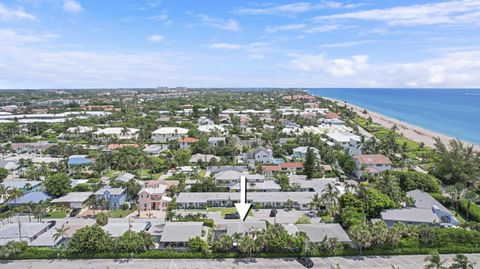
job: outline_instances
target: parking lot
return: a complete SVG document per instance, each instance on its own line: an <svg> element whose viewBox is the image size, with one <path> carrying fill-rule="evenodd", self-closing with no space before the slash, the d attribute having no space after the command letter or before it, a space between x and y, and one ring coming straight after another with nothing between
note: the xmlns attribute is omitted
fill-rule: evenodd
<svg viewBox="0 0 480 269"><path fill-rule="evenodd" d="M290 258L286 258L268 259L263 258L259 259L225 259L217 260L195 259L175 259L153 260L140 260L136 259L132 260L123 259L119 260L34 260L12 261L0 261L0 267L3 269L43 269L47 268L52 269L62 269L66 268L79 269L124 269L128 268L145 269L199 269L224 268L305 268L294 259ZM410 255L408 256L364 256L342 257L312 258L316 268L322 268L329 269L337 264L343 269L392 269L392 264L395 268L406 269L419 269L423 268L425 255ZM480 265L480 254L468 254L467 257L472 261ZM454 255L442 255L440 258L449 260L446 266L450 265Z"/></svg>

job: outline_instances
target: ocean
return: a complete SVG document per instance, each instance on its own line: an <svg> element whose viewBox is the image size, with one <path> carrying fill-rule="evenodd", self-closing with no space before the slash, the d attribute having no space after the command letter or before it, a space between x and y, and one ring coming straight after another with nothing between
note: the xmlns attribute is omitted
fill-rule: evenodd
<svg viewBox="0 0 480 269"><path fill-rule="evenodd" d="M307 89L312 95L323 96L338 99L399 120L439 133L480 145L480 89L355 89L351 88L345 89L325 89Z"/></svg>

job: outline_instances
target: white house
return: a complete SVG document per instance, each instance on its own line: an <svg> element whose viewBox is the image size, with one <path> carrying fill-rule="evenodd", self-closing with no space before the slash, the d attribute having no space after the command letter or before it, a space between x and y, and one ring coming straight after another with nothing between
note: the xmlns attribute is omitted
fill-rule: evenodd
<svg viewBox="0 0 480 269"><path fill-rule="evenodd" d="M134 128L110 127L112 128L110 128L100 129L93 133L94 137L101 140L105 138L106 137L114 138L120 140L132 140L137 138L139 130Z"/></svg>
<svg viewBox="0 0 480 269"><path fill-rule="evenodd" d="M354 134L347 132L330 132L326 134L328 135L327 136L330 140L336 144L340 145L351 155L358 155L362 154L361 142L361 138L358 136Z"/></svg>
<svg viewBox="0 0 480 269"><path fill-rule="evenodd" d="M380 154L369 154L367 155L358 155L353 157L356 165L354 174L358 178L362 178L363 173L372 174L378 174L381 172L391 169L392 162L388 157Z"/></svg>
<svg viewBox="0 0 480 269"><path fill-rule="evenodd" d="M213 147L221 146L225 146L226 142L225 137L210 137L208 140L209 145Z"/></svg>
<svg viewBox="0 0 480 269"><path fill-rule="evenodd" d="M151 136L152 141L159 143L166 143L170 141L175 141L187 135L188 131L189 130L184 128L178 127L162 127L152 132L152 138Z"/></svg>

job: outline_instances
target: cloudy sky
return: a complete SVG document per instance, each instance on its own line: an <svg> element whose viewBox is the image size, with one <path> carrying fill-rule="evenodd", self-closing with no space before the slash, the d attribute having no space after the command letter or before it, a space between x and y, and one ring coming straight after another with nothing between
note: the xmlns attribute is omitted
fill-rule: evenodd
<svg viewBox="0 0 480 269"><path fill-rule="evenodd" d="M165 86L216 87L480 87L480 0L434 1L391 0L339 1L173 0L0 0L0 88L67 88L110 87L148 87Z"/></svg>

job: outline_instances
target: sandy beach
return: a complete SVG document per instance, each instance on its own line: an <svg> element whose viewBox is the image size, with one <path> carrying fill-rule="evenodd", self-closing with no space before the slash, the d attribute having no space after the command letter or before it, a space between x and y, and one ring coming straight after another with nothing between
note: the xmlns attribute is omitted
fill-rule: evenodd
<svg viewBox="0 0 480 269"><path fill-rule="evenodd" d="M438 133L401 121L370 110L335 99L331 98L322 97L322 98L331 100L337 102L337 103L346 105L351 108L359 115L364 118L371 117L373 122L378 124L386 128L392 128L395 124L398 129L397 131L405 136L405 137L410 139L419 143L424 143L428 147L434 148L435 138L439 137L444 144L448 145L449 141L456 138L451 137L443 134ZM464 143L469 145L473 145L476 150L480 151L480 145L476 144L473 144L469 142L463 141ZM363 114L366 109L367 114Z"/></svg>

